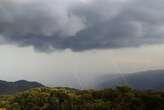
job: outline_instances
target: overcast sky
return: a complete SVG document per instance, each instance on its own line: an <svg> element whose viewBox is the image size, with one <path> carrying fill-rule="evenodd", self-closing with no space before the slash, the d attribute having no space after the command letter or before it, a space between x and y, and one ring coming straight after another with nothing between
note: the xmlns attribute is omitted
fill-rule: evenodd
<svg viewBox="0 0 164 110"><path fill-rule="evenodd" d="M163 9L164 0L1 0L0 3L0 72L1 80L5 80L12 81L22 79L39 81L52 86L84 86L90 84L92 87L93 79L97 76L102 74L125 73L156 69L164 69L164 18Z"/></svg>

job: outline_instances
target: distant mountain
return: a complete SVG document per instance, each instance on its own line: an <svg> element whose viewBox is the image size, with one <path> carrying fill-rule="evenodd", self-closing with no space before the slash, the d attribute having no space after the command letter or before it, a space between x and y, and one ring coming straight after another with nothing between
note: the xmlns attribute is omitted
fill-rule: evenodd
<svg viewBox="0 0 164 110"><path fill-rule="evenodd" d="M0 80L0 95L14 94L15 93L23 91L34 88L42 87L46 87L45 86L37 82L30 82L25 80L21 80L14 82L9 82Z"/></svg>
<svg viewBox="0 0 164 110"><path fill-rule="evenodd" d="M129 86L134 88L137 89L142 90L146 89L159 90L164 90L164 70L150 70L152 71L147 71L134 73L130 73L123 75L107 75L97 78L102 81L98 85L97 83L97 88L116 87L114 86L125 85L129 85Z"/></svg>

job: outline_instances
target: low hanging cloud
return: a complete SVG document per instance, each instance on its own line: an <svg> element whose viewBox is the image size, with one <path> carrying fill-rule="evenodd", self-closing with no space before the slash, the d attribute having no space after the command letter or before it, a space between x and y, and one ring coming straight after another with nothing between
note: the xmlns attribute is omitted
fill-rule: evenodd
<svg viewBox="0 0 164 110"><path fill-rule="evenodd" d="M79 51L93 49L115 48L132 47L136 47L146 45L164 43L164 16L163 11L164 9L162 5L164 2L163 0L45 0L0 0L0 43L2 44L6 43L10 44L14 44L20 46L33 46L36 50L43 51L47 51L57 49L61 50L69 48L75 51Z"/></svg>
<svg viewBox="0 0 164 110"><path fill-rule="evenodd" d="M62 0L50 0L46 1L40 0L1 0L0 3L0 14L1 14L0 18L0 22L1 26L0 29L1 33L7 36L12 36L10 37L19 36L30 35L30 34L34 36L53 36L54 34L58 34L62 36L73 36L78 32L84 28L85 28L85 26L82 19L79 17L75 15L71 14L69 14L68 9L69 6L73 5L71 1L67 2Z"/></svg>

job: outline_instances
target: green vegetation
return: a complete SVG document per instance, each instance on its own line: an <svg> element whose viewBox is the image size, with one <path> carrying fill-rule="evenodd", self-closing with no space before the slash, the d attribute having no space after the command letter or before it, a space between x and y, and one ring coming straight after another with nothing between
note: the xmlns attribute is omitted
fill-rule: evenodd
<svg viewBox="0 0 164 110"><path fill-rule="evenodd" d="M137 91L125 86L123 87L118 87L115 89L93 90L79 90L67 88L42 88L34 89L20 93L10 96L1 96L0 99L0 110L164 110L164 92L144 91Z"/></svg>

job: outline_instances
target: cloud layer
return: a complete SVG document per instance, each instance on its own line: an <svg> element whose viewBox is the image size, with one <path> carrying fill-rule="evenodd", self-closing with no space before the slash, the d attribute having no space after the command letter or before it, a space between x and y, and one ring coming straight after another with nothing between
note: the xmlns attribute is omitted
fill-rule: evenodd
<svg viewBox="0 0 164 110"><path fill-rule="evenodd" d="M92 49L117 48L143 46L141 45L164 43L164 16L163 11L164 9L162 5L164 2L163 0L98 0L35 0L0 0L0 43L15 44L19 46L32 46L36 49L42 51L47 51L57 49L65 49L69 48L75 51L79 51Z"/></svg>

